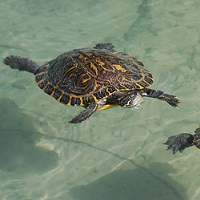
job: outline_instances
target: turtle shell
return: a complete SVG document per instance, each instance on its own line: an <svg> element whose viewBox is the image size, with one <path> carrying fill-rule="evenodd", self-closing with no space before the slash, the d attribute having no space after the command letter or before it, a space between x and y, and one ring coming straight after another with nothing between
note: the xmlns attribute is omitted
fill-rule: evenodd
<svg viewBox="0 0 200 200"><path fill-rule="evenodd" d="M135 58L123 53L114 51L113 47L109 49L99 48L97 44L96 47L88 49L89 48L77 49L62 54L55 59L47 63L39 68L35 75L37 84L40 88L60 102L72 106L88 106L91 102L96 102L111 95L117 91L141 89L147 87L153 83L153 78L151 73L145 69L143 63Z"/></svg>

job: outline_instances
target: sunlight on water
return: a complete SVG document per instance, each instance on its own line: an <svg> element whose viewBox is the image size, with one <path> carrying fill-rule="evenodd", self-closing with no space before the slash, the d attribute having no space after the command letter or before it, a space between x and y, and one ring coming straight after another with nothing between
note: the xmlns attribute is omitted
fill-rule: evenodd
<svg viewBox="0 0 200 200"><path fill-rule="evenodd" d="M141 0L112 1L98 0L56 1L52 0L48 1L12 0L0 0L0 25L1 29L0 48L1 57L12 54L28 57L41 65L64 52L76 48L91 47L100 42L112 42L116 50L125 52L141 60L147 69L151 71L155 80L152 89L159 89L178 96L181 102L179 108L173 108L164 102L149 98L145 98L139 109L128 109L117 107L96 113L88 120L80 124L67 123L84 108L78 107L71 107L62 105L39 89L32 74L11 70L1 62L0 67L0 88L1 92L0 105L1 118L0 123L0 199L9 200L52 200L131 200L135 199L140 200L152 199L157 200L198 200L200 193L199 167L200 153L195 147L186 149L182 154L178 153L174 155L163 144L169 136L183 132L193 133L196 128L200 123L200 103L199 99L200 89L199 70L200 56L200 3L196 0L159 1L153 0L149 1Z"/></svg>

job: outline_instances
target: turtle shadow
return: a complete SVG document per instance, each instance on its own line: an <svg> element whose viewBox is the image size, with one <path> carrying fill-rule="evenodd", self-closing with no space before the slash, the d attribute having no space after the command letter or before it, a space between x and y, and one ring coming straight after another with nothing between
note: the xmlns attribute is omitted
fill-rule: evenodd
<svg viewBox="0 0 200 200"><path fill-rule="evenodd" d="M12 178L23 178L31 175L44 173L56 167L59 159L57 153L53 151L37 146L36 145L37 142L40 141L40 136L37 135L34 125L32 123L35 119L23 113L21 109L12 101L6 98L2 98L0 101L0 164L0 169L3 173L4 176L8 176L12 175Z"/></svg>
<svg viewBox="0 0 200 200"><path fill-rule="evenodd" d="M184 189L180 184L173 180L167 175L174 170L171 167L165 164L157 163L153 163L150 167L146 169L137 167L133 170L131 169L114 171L86 185L82 185L75 187L70 190L70 194L74 199L79 200L112 200L110 199L119 200L147 200L151 199L156 200L184 200L188 199Z"/></svg>

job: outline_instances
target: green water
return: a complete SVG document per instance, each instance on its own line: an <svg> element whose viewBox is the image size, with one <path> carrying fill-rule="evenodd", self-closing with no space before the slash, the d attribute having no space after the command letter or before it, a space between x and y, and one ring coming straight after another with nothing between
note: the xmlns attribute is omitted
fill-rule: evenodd
<svg viewBox="0 0 200 200"><path fill-rule="evenodd" d="M11 70L1 62L0 69L0 199L7 200L140 200L199 200L200 192L200 152L194 147L186 149L182 154L178 153L174 155L163 144L169 136L183 132L193 132L200 123L200 96L200 70L200 4L198 0L176 0L172 1L160 0L127 0L123 1L87 0L66 1L62 0L0 0L0 57L12 54L28 57L41 64L54 58L63 52L76 48L91 47L100 42L112 42L116 49L127 53L142 60L146 67L153 73L155 81L152 88L160 89L178 96L181 102L179 108L170 107L167 103L148 98L141 104L139 108L134 110L117 107L96 113L88 120L80 124L69 124L68 121L83 109L79 107L70 107L60 104L37 87L32 74Z"/></svg>

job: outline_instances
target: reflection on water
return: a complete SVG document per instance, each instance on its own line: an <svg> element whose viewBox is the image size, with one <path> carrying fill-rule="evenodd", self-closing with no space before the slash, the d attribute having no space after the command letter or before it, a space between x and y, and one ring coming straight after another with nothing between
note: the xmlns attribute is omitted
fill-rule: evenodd
<svg viewBox="0 0 200 200"><path fill-rule="evenodd" d="M1 0L0 5L1 28L0 49L1 57L13 54L31 58L37 63L42 64L64 52L76 48L91 47L100 42L112 42L116 50L123 51L140 59L152 73L155 79L152 88L159 89L171 94L177 95L181 102L179 108L175 109L163 102L147 98L140 106L138 110L134 110L117 107L103 111L97 112L88 120L80 124L68 124L69 120L83 109L78 107L68 107L57 102L37 87L33 75L28 73L15 71L0 63L0 90L1 94L0 103L0 181L0 199L10 200L45 199L68 199L72 200L87 199L128 199L183 199L198 200L200 192L199 188L200 182L198 177L199 169L199 151L194 148L187 149L181 154L173 155L163 144L169 136L183 132L193 132L199 123L200 107L199 95L200 91L199 85L200 41L199 37L200 29L199 13L200 4L194 0L188 1L184 0L170 1L142 0L134 1L130 0L122 1L87 0L81 1L25 1Z"/></svg>

